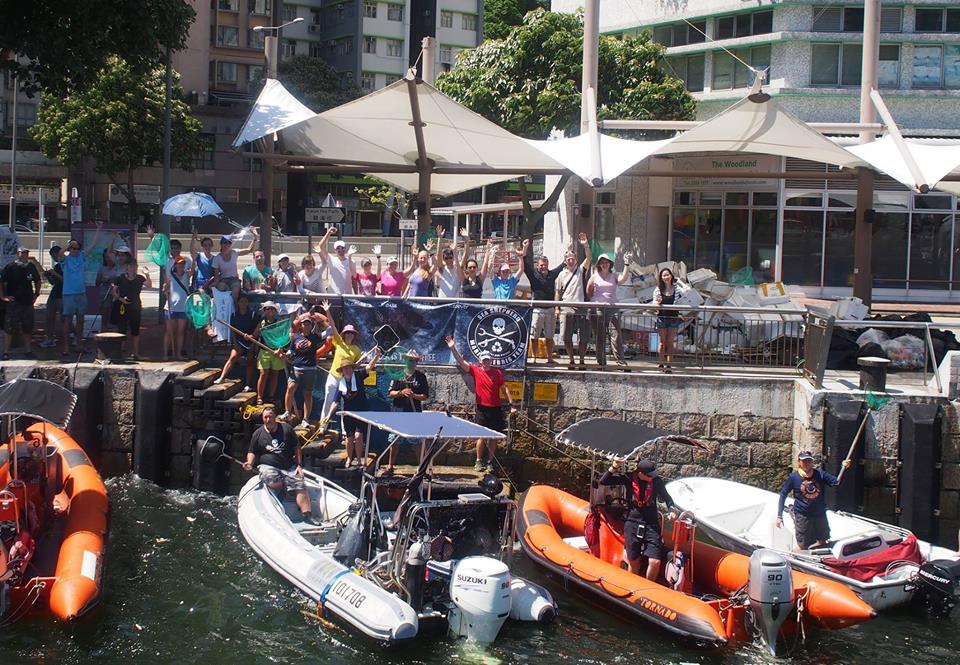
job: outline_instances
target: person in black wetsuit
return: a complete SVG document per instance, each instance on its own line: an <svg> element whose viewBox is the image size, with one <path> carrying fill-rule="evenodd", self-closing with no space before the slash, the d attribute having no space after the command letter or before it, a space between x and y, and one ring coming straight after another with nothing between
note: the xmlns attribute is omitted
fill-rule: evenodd
<svg viewBox="0 0 960 665"><path fill-rule="evenodd" d="M659 513L657 507L657 498L661 500L672 509L676 508L674 502L667 491L663 480L657 473L655 463L648 459L640 460L635 473L620 473L621 460L615 458L611 466L599 479L599 483L604 486L621 485L627 488L627 498L630 508L624 526L624 536L625 548L631 572L641 576L642 557L646 556L648 560L645 577L656 582L660 573L664 552Z"/></svg>

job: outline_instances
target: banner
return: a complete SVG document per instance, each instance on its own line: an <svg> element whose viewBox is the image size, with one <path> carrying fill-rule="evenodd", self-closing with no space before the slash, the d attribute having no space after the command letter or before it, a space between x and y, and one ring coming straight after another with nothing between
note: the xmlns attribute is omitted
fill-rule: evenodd
<svg viewBox="0 0 960 665"><path fill-rule="evenodd" d="M383 325L389 325L400 338L399 346L384 358L384 363L402 363L400 355L413 348L423 357L422 364L454 365L455 361L445 341L449 334L456 340L457 349L468 363L479 363L478 356L483 352L490 353L493 366L501 368L524 368L533 308L488 304L457 303L439 304L394 300L384 301L345 299L343 303L343 325L352 324L360 331L360 348L369 349L375 345L374 332Z"/></svg>

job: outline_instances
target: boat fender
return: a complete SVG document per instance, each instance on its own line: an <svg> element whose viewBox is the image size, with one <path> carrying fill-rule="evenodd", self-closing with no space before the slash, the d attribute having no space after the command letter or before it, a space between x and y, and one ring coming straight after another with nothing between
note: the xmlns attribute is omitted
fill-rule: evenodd
<svg viewBox="0 0 960 665"><path fill-rule="evenodd" d="M424 557L424 542L416 541L409 546L404 573L404 585L409 597L409 603L417 612L421 611L423 603L423 594L425 578L426 561Z"/></svg>
<svg viewBox="0 0 960 665"><path fill-rule="evenodd" d="M777 640L781 627L790 614L794 604L794 589L791 566L781 554L769 549L758 549L750 556L747 582L749 602L754 624L761 640L771 655L776 656Z"/></svg>
<svg viewBox="0 0 960 665"><path fill-rule="evenodd" d="M592 506L584 522L584 538L591 554L596 557L600 557L601 550L600 546L601 516L598 506Z"/></svg>
<svg viewBox="0 0 960 665"><path fill-rule="evenodd" d="M674 551L668 554L668 560L665 569L665 581L675 590L683 591L686 583L686 573L687 555L681 551Z"/></svg>

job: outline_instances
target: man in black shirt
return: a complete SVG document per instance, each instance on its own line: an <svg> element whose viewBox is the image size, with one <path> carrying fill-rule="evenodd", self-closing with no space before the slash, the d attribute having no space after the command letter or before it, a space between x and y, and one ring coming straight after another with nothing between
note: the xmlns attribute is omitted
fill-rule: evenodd
<svg viewBox="0 0 960 665"><path fill-rule="evenodd" d="M253 469L254 461L259 461L258 470L261 480L272 490L285 490L296 493L296 501L305 522L315 526L320 526L312 515L310 499L303 482L302 454L298 438L290 425L277 422L275 410L272 406L268 406L262 411L263 426L254 431L243 468L249 471Z"/></svg>
<svg viewBox="0 0 960 665"><path fill-rule="evenodd" d="M53 267L44 271L44 275L52 287L47 299L46 309L45 339L38 345L43 348L56 348L55 332L58 326L62 301L63 279L62 267L57 259L61 252L61 248L55 244L49 251Z"/></svg>
<svg viewBox="0 0 960 665"><path fill-rule="evenodd" d="M551 270L549 266L549 259L545 256L539 256L535 266L532 258L528 252L523 255L524 272L530 283L534 300L543 301L550 301L554 299L555 295L557 277L564 268L563 264ZM547 355L548 359L547 364L556 364L553 358L554 350L554 336L556 324L556 307L534 307L531 329L531 339L546 337ZM530 241L526 239L523 244L527 246Z"/></svg>
<svg viewBox="0 0 960 665"><path fill-rule="evenodd" d="M26 358L34 358L31 349L31 336L34 325L34 305L40 293L41 285L40 273L29 258L29 248L19 247L16 259L0 271L0 297L6 304L5 326L7 335L5 339L3 359L8 359L15 335L19 331L22 335Z"/></svg>
<svg viewBox="0 0 960 665"><path fill-rule="evenodd" d="M404 356L405 373L403 377L391 381L388 390L388 397L392 398L392 410L400 412L423 412L423 403L429 396L429 387L425 374L417 369L417 364L421 357L416 350L410 349ZM398 443L394 442L389 451L389 463L385 472L388 476L393 473L398 449ZM421 439L419 455L422 460L424 443Z"/></svg>
<svg viewBox="0 0 960 665"><path fill-rule="evenodd" d="M657 507L658 498L673 509L675 505L666 489L663 481L657 473L655 463L648 459L641 460L633 474L619 474L621 461L615 458L612 465L599 479L599 484L606 486L621 485L627 489L627 498L630 508L624 526L625 548L631 572L640 576L643 555L648 559L646 578L653 581L658 580L664 552L659 513Z"/></svg>

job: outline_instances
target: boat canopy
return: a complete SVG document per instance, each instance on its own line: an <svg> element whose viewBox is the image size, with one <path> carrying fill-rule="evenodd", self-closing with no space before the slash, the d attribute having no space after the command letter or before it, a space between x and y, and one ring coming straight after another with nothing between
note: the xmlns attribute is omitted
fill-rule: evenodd
<svg viewBox="0 0 960 665"><path fill-rule="evenodd" d="M404 438L420 438L431 439L435 437L441 440L468 438L501 439L506 438L504 434L478 425L467 420L438 411L408 412L360 412L346 411L343 415L368 423L382 430L390 432Z"/></svg>
<svg viewBox="0 0 960 665"><path fill-rule="evenodd" d="M46 422L62 429L66 428L72 415L77 399L73 392L57 384L45 380L29 378L18 378L0 386L0 416L22 416Z"/></svg>
<svg viewBox="0 0 960 665"><path fill-rule="evenodd" d="M557 435L556 439L558 443L581 450L606 456L629 457L640 452L641 449L660 441L688 444L706 450L706 446L695 439L666 430L658 429L623 420L602 417L583 420L568 427Z"/></svg>

